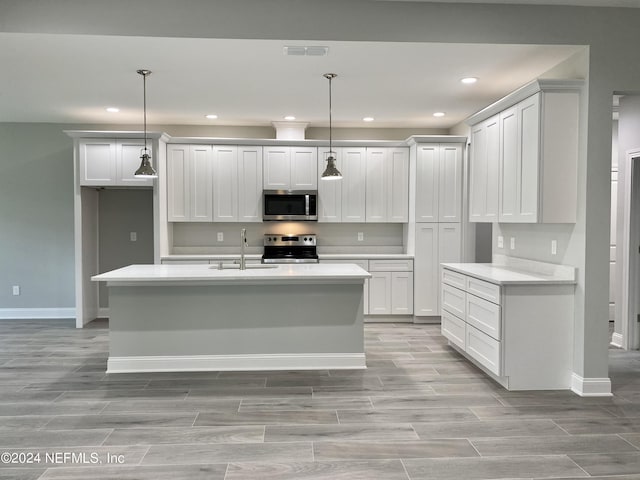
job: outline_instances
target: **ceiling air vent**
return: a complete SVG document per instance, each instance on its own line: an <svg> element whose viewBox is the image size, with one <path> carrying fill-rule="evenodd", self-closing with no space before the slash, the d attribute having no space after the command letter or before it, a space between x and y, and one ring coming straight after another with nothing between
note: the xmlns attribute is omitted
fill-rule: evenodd
<svg viewBox="0 0 640 480"><path fill-rule="evenodd" d="M323 56L327 55L329 47L324 46L284 46L284 54L291 56Z"/></svg>

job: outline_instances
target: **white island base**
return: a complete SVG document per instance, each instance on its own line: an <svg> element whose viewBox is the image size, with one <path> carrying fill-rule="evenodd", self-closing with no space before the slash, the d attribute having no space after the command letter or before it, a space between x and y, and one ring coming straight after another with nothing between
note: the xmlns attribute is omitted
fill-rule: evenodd
<svg viewBox="0 0 640 480"><path fill-rule="evenodd" d="M110 346L107 373L193 371L336 369L365 369L363 319L363 281L370 274L354 265L303 265L281 266L272 269L238 270L212 270L206 265L134 265L93 277L97 281L106 281L109 288L109 312Z"/></svg>

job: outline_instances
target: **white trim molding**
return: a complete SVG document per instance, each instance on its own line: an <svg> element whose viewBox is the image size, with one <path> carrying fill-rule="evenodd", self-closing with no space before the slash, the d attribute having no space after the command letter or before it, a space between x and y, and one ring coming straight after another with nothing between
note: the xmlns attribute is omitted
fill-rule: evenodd
<svg viewBox="0 0 640 480"><path fill-rule="evenodd" d="M68 308L0 308L0 320L17 319L76 319L76 311L75 307L70 307Z"/></svg>
<svg viewBox="0 0 640 480"><path fill-rule="evenodd" d="M572 377L572 382L571 390L578 395L584 397L597 397L612 396L611 389L611 382L609 378L585 378L573 372Z"/></svg>
<svg viewBox="0 0 640 480"><path fill-rule="evenodd" d="M236 355L206 355L184 356L145 356L109 357L107 364L107 373L162 372L203 371L249 371L272 370L313 370L336 369L366 369L365 353L319 353L317 354L258 354Z"/></svg>

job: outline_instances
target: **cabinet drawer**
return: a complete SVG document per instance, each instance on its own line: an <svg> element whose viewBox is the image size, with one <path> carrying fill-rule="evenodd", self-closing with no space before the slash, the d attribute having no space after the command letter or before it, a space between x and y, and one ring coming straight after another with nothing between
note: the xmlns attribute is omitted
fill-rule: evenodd
<svg viewBox="0 0 640 480"><path fill-rule="evenodd" d="M413 271L413 259L399 259L397 260L369 260L369 272L380 271Z"/></svg>
<svg viewBox="0 0 640 480"><path fill-rule="evenodd" d="M471 277L466 277L466 287L465 289L467 292L494 303L499 304L500 302L500 286L498 285L481 280Z"/></svg>
<svg viewBox="0 0 640 480"><path fill-rule="evenodd" d="M441 276L443 283L450 285L463 290L466 288L466 279L465 275L443 268Z"/></svg>
<svg viewBox="0 0 640 480"><path fill-rule="evenodd" d="M472 326L467 323L466 330L465 352L491 372L497 375L502 375L501 358L501 343Z"/></svg>
<svg viewBox="0 0 640 480"><path fill-rule="evenodd" d="M447 311L461 319L465 318L466 309L465 292L445 284L442 287L442 309Z"/></svg>
<svg viewBox="0 0 640 480"><path fill-rule="evenodd" d="M441 317L441 333L446 338L453 344L454 344L463 350L465 349L466 333L466 323L461 319L444 310L443 309Z"/></svg>
<svg viewBox="0 0 640 480"><path fill-rule="evenodd" d="M500 306L471 294L466 294L466 314L465 318L466 322L497 340L501 340L501 308Z"/></svg>
<svg viewBox="0 0 640 480"><path fill-rule="evenodd" d="M320 263L327 264L355 264L367 271L369 271L369 261L361 259L343 259L337 260L339 259L332 260L321 260Z"/></svg>

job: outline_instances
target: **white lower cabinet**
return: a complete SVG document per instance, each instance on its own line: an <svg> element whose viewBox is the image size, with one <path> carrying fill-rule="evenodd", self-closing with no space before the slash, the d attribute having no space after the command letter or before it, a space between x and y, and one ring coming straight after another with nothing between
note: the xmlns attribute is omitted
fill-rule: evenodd
<svg viewBox="0 0 640 480"><path fill-rule="evenodd" d="M499 284L476 278L445 267L442 271L441 302L442 306L441 333L461 352L474 363L481 367L508 390L571 389L573 332L573 285L536 283L524 284Z"/></svg>
<svg viewBox="0 0 640 480"><path fill-rule="evenodd" d="M345 259L343 260L321 260L322 263L347 263L356 264L371 273L372 278L365 280L364 291L364 315L370 315L372 320L376 316L413 315L413 294L414 290L413 279L413 259L384 260L372 259L367 260L361 259Z"/></svg>

